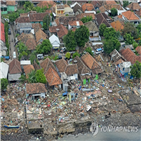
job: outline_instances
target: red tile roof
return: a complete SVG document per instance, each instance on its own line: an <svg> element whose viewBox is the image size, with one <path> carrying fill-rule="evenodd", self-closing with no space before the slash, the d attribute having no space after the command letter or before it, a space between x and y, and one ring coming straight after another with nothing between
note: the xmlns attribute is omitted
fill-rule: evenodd
<svg viewBox="0 0 141 141"><path fill-rule="evenodd" d="M49 27L49 31L52 33L57 33L57 35L60 39L61 38L68 33L68 31L66 27L61 24L60 25L53 27Z"/></svg>
<svg viewBox="0 0 141 141"><path fill-rule="evenodd" d="M55 64L57 68L59 71L60 72L65 72L66 66L67 66L67 62L63 59L56 61Z"/></svg>
<svg viewBox="0 0 141 141"><path fill-rule="evenodd" d="M28 50L35 50L37 45L35 39L30 38L26 41L26 45L28 48Z"/></svg>
<svg viewBox="0 0 141 141"><path fill-rule="evenodd" d="M50 6L55 6L57 4L55 2L51 1L42 1L36 5L39 7L41 7L41 8L46 6L48 9L50 4Z"/></svg>
<svg viewBox="0 0 141 141"><path fill-rule="evenodd" d="M51 66L54 70L56 70L55 67L49 58L44 59L46 60L42 60L44 61L40 63L41 68L45 69L44 70L44 74L46 74L46 73Z"/></svg>
<svg viewBox="0 0 141 141"><path fill-rule="evenodd" d="M138 46L135 50L137 51L140 56L141 54L141 46Z"/></svg>
<svg viewBox="0 0 141 141"><path fill-rule="evenodd" d="M73 64L71 65L67 65L66 69L65 70L66 75L67 73L67 76L70 76L74 74L78 74L78 69L77 64Z"/></svg>
<svg viewBox="0 0 141 141"><path fill-rule="evenodd" d="M100 66L94 58L88 53L87 53L81 57L82 61L84 62L86 66L88 66L89 69L97 71L95 70L98 70L96 69L101 70L101 67ZM100 73L100 72L99 71L99 73Z"/></svg>
<svg viewBox="0 0 141 141"><path fill-rule="evenodd" d="M116 31L120 31L124 28L123 24L119 21L114 21L116 22L112 22L111 25Z"/></svg>
<svg viewBox="0 0 141 141"><path fill-rule="evenodd" d="M6 5L16 5L16 2L13 0L9 1L6 1Z"/></svg>
<svg viewBox="0 0 141 141"><path fill-rule="evenodd" d="M127 11L125 12L123 12L122 15L129 20L139 20L139 18L133 13L135 12Z"/></svg>
<svg viewBox="0 0 141 141"><path fill-rule="evenodd" d="M84 25L82 21L78 20L80 21L69 21L69 23L68 24L72 26L78 26L77 23L79 23L79 26Z"/></svg>
<svg viewBox="0 0 141 141"><path fill-rule="evenodd" d="M59 76L57 72L51 67L49 67L49 68L45 75L47 79L47 81L49 84L49 86L53 86L62 84L62 81Z"/></svg>
<svg viewBox="0 0 141 141"><path fill-rule="evenodd" d="M137 3L132 3L127 6L130 10L137 10L141 8L139 4Z"/></svg>
<svg viewBox="0 0 141 141"><path fill-rule="evenodd" d="M26 74L26 78L28 78L28 74L32 71L34 70L34 66L32 65L26 65L24 66L23 66L25 74Z"/></svg>
<svg viewBox="0 0 141 141"><path fill-rule="evenodd" d="M130 50L132 49L126 48L128 49L124 49L120 51L120 52L126 60L131 62L131 64L133 64L137 61L141 62L141 56L136 56L136 54L132 53L134 52Z"/></svg>
<svg viewBox="0 0 141 141"><path fill-rule="evenodd" d="M108 1L110 0L106 0L106 4L117 4L114 0L112 1L113 0Z"/></svg>
<svg viewBox="0 0 141 141"><path fill-rule="evenodd" d="M86 11L90 11L94 10L94 8L93 4L87 3L86 3L82 5L82 8L83 12Z"/></svg>
<svg viewBox="0 0 141 141"><path fill-rule="evenodd" d="M36 32L35 36L36 34L36 39L37 45L42 38L44 40L47 39L47 35L40 29Z"/></svg>
<svg viewBox="0 0 141 141"><path fill-rule="evenodd" d="M15 59L11 61L9 65L9 73L12 74L22 73L21 66L20 67L20 62L16 59Z"/></svg>
<svg viewBox="0 0 141 141"><path fill-rule="evenodd" d="M1 39L4 43L5 41L5 33L4 29L4 25L1 21L1 32L0 41Z"/></svg>
<svg viewBox="0 0 141 141"><path fill-rule="evenodd" d="M29 94L35 94L42 93L46 93L47 91L45 87L45 84L39 83L32 83L30 84L26 84L26 93Z"/></svg>

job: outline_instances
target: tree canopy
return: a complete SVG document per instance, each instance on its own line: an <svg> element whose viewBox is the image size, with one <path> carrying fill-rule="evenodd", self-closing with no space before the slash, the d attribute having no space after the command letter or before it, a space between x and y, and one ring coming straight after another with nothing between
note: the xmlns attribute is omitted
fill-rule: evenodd
<svg viewBox="0 0 141 141"><path fill-rule="evenodd" d="M106 28L104 31L103 36L107 39L115 38L116 34L116 31L112 28Z"/></svg>
<svg viewBox="0 0 141 141"><path fill-rule="evenodd" d="M127 34L127 32L124 36L125 39L125 43L128 44L133 44L133 40L134 41L132 36L130 35L132 34Z"/></svg>
<svg viewBox="0 0 141 141"><path fill-rule="evenodd" d="M80 26L80 28L76 29L75 34L75 36L74 36L78 46L80 47L84 47L85 43L89 40L89 34L90 36L88 28L85 26Z"/></svg>
<svg viewBox="0 0 141 141"><path fill-rule="evenodd" d="M129 5L129 2L127 1L123 1L123 6L124 8Z"/></svg>
<svg viewBox="0 0 141 141"><path fill-rule="evenodd" d="M117 9L113 8L111 10L111 15L113 16L117 16Z"/></svg>
<svg viewBox="0 0 141 141"><path fill-rule="evenodd" d="M1 81L1 90L3 90L7 89L8 81L6 78L2 78Z"/></svg>
<svg viewBox="0 0 141 141"><path fill-rule="evenodd" d="M106 28L106 25L103 23L102 23L99 28L100 35L103 36L104 32Z"/></svg>
<svg viewBox="0 0 141 141"><path fill-rule="evenodd" d="M93 56L93 53L91 47L88 47L84 50L87 52L92 56Z"/></svg>
<svg viewBox="0 0 141 141"><path fill-rule="evenodd" d="M77 57L76 56L80 57L80 54L78 52L74 52L76 53L73 53L73 58Z"/></svg>
<svg viewBox="0 0 141 141"><path fill-rule="evenodd" d="M46 15L43 20L43 26L44 30L48 30L49 29L50 21L50 16L48 15Z"/></svg>
<svg viewBox="0 0 141 141"><path fill-rule="evenodd" d="M67 59L70 59L71 55L68 51L65 56Z"/></svg>
<svg viewBox="0 0 141 141"><path fill-rule="evenodd" d="M47 83L46 78L44 74L44 72L43 68L41 69L36 71L35 77L36 77L37 82L44 83L44 84Z"/></svg>
<svg viewBox="0 0 141 141"><path fill-rule="evenodd" d="M26 1L24 5L24 9L27 9L32 10L34 6L33 3L29 2L31 1Z"/></svg>
<svg viewBox="0 0 141 141"><path fill-rule="evenodd" d="M84 17L80 20L84 23L91 21L92 21L92 16L87 16L85 17Z"/></svg>
<svg viewBox="0 0 141 141"><path fill-rule="evenodd" d="M138 31L135 27L133 23L130 23L128 22L124 24L124 29L122 29L122 36L124 36L127 32L127 34L131 34L131 36L135 39L137 39L139 35L138 32Z"/></svg>
<svg viewBox="0 0 141 141"><path fill-rule="evenodd" d="M136 28L137 28L140 34L141 31L141 23L139 24L138 24Z"/></svg>
<svg viewBox="0 0 141 141"><path fill-rule="evenodd" d="M47 39L45 40L43 40L42 44L37 46L37 53L43 54L47 54L50 53L50 52L52 48L52 46L49 40Z"/></svg>
<svg viewBox="0 0 141 141"><path fill-rule="evenodd" d="M46 82L46 77L45 77L43 69L42 69L35 71L36 70L31 71L28 75L28 77L27 81L30 83L44 83L44 85L47 81Z"/></svg>
<svg viewBox="0 0 141 141"><path fill-rule="evenodd" d="M74 36L76 34L71 30L69 30L68 34L63 38L65 39L63 39L66 47L68 51L72 51L76 49L77 44Z"/></svg>
<svg viewBox="0 0 141 141"><path fill-rule="evenodd" d="M136 61L131 67L131 71L130 72L132 76L138 79L141 78L141 63L138 61Z"/></svg>
<svg viewBox="0 0 141 141"><path fill-rule="evenodd" d="M135 50L138 45L138 43L137 42L133 42L133 46Z"/></svg>
<svg viewBox="0 0 141 141"><path fill-rule="evenodd" d="M19 61L23 56L24 59L28 59L27 58L29 54L28 48L27 47L23 42L19 42L16 46L18 53L19 54L18 57Z"/></svg>
<svg viewBox="0 0 141 141"><path fill-rule="evenodd" d="M104 52L108 54L109 54L115 49L118 51L120 47L120 43L117 39L113 38L110 39L104 42Z"/></svg>

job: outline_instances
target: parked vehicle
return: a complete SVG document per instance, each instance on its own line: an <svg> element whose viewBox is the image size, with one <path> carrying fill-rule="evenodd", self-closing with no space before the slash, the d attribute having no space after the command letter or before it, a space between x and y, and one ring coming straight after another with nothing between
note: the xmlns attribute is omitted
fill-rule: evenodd
<svg viewBox="0 0 141 141"><path fill-rule="evenodd" d="M44 58L43 54L37 54L37 59L39 60L44 59Z"/></svg>
<svg viewBox="0 0 141 141"><path fill-rule="evenodd" d="M9 23L9 19L5 18L4 19L5 21Z"/></svg>
<svg viewBox="0 0 141 141"><path fill-rule="evenodd" d="M11 31L9 27L8 34L9 35L11 35Z"/></svg>
<svg viewBox="0 0 141 141"><path fill-rule="evenodd" d="M14 50L13 54L13 58L16 58L16 52Z"/></svg>
<svg viewBox="0 0 141 141"><path fill-rule="evenodd" d="M96 54L99 54L103 52L104 51L103 48L97 48L96 50Z"/></svg>
<svg viewBox="0 0 141 141"><path fill-rule="evenodd" d="M62 53L66 51L66 47L62 47L60 51L60 53Z"/></svg>
<svg viewBox="0 0 141 141"><path fill-rule="evenodd" d="M62 55L61 57L59 54L58 59L62 59Z"/></svg>
<svg viewBox="0 0 141 141"><path fill-rule="evenodd" d="M0 56L0 58L6 58L4 59L8 60L11 58L9 56Z"/></svg>

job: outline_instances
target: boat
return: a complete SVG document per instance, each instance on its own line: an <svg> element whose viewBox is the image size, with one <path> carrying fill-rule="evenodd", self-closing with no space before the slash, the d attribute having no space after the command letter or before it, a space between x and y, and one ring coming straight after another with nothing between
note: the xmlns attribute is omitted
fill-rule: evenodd
<svg viewBox="0 0 141 141"><path fill-rule="evenodd" d="M19 128L21 126L18 125L16 126L4 125L5 128Z"/></svg>

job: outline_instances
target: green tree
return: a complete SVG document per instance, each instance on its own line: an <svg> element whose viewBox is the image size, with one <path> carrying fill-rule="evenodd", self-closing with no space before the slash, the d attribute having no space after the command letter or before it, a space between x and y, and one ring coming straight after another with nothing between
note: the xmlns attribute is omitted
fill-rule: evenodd
<svg viewBox="0 0 141 141"><path fill-rule="evenodd" d="M23 42L19 42L16 46L19 56L18 54L19 61L23 56L26 60L28 56L30 52L29 52L27 47Z"/></svg>
<svg viewBox="0 0 141 141"><path fill-rule="evenodd" d="M120 43L117 39L113 38L110 39L105 42L104 43L104 52L108 54L109 54L115 49L118 51L120 47Z"/></svg>
<svg viewBox="0 0 141 141"><path fill-rule="evenodd" d="M138 24L136 28L137 28L140 33L141 31L141 23L139 24Z"/></svg>
<svg viewBox="0 0 141 141"><path fill-rule="evenodd" d="M26 1L24 5L24 9L27 9L32 10L34 6L33 3L29 2L31 1Z"/></svg>
<svg viewBox="0 0 141 141"><path fill-rule="evenodd" d="M74 52L76 53L73 53L73 58L77 57L76 56L80 57L80 54L78 52Z"/></svg>
<svg viewBox="0 0 141 141"><path fill-rule="evenodd" d="M21 77L19 78L21 82L25 83L26 79L27 80L25 75L21 75Z"/></svg>
<svg viewBox="0 0 141 141"><path fill-rule="evenodd" d="M80 20L84 23L91 21L92 21L92 16L87 16L85 17L84 17Z"/></svg>
<svg viewBox="0 0 141 141"><path fill-rule="evenodd" d="M8 81L6 78L2 78L1 81L1 90L7 89Z"/></svg>
<svg viewBox="0 0 141 141"><path fill-rule="evenodd" d="M19 16L19 13L17 12L13 12L9 14L9 21L13 23Z"/></svg>
<svg viewBox="0 0 141 141"><path fill-rule="evenodd" d="M80 26L80 28L76 29L75 34L75 36L74 36L76 40L78 46L80 47L84 47L85 43L89 40L89 36L90 34L88 28L85 26Z"/></svg>
<svg viewBox="0 0 141 141"><path fill-rule="evenodd" d="M33 65L35 58L36 60L36 51L33 51L30 56L31 65L32 63Z"/></svg>
<svg viewBox="0 0 141 141"><path fill-rule="evenodd" d="M106 28L104 31L103 36L107 39L115 38L116 36L116 31L112 28Z"/></svg>
<svg viewBox="0 0 141 141"><path fill-rule="evenodd" d="M127 22L127 23L124 24L124 29L122 29L122 36L124 36L127 32L127 34L131 34L131 36L135 39L137 39L139 37L138 30L136 29L134 24L132 23Z"/></svg>
<svg viewBox="0 0 141 141"><path fill-rule="evenodd" d="M50 16L48 15L46 15L43 20L43 26L44 30L48 30L49 29L50 21Z"/></svg>
<svg viewBox="0 0 141 141"><path fill-rule="evenodd" d="M47 83L46 78L44 74L44 72L43 68L41 69L36 71L35 78L36 76L36 81L39 83L45 83L43 84Z"/></svg>
<svg viewBox="0 0 141 141"><path fill-rule="evenodd" d="M68 52L67 52L65 56L67 59L70 59L71 54Z"/></svg>
<svg viewBox="0 0 141 141"><path fill-rule="evenodd" d="M97 13L97 14L101 12L99 10L95 12Z"/></svg>
<svg viewBox="0 0 141 141"><path fill-rule="evenodd" d="M18 5L21 6L23 6L25 3L25 1L18 1Z"/></svg>
<svg viewBox="0 0 141 141"><path fill-rule="evenodd" d="M124 8L129 5L129 2L127 1L123 1L123 6Z"/></svg>
<svg viewBox="0 0 141 141"><path fill-rule="evenodd" d="M87 47L85 51L88 52L92 57L93 55L93 53L91 47Z"/></svg>
<svg viewBox="0 0 141 141"><path fill-rule="evenodd" d="M133 42L133 46L135 50L138 45L138 43L137 42Z"/></svg>
<svg viewBox="0 0 141 141"><path fill-rule="evenodd" d="M3 58L0 58L0 63L3 62Z"/></svg>
<svg viewBox="0 0 141 141"><path fill-rule="evenodd" d="M68 51L72 51L76 49L77 44L74 36L76 34L71 30L69 30L68 34L63 38L65 39L63 39L66 47Z"/></svg>
<svg viewBox="0 0 141 141"><path fill-rule="evenodd" d="M36 71L35 70L31 71L28 75L28 79L27 79L29 83L37 83L36 76Z"/></svg>
<svg viewBox="0 0 141 141"><path fill-rule="evenodd" d="M138 45L141 46L141 40L139 40Z"/></svg>
<svg viewBox="0 0 141 141"><path fill-rule="evenodd" d="M117 16L117 9L113 8L111 10L111 15L113 16Z"/></svg>
<svg viewBox="0 0 141 141"><path fill-rule="evenodd" d="M134 41L132 36L130 35L132 34L127 34L127 32L124 36L125 39L125 43L128 44L133 44L133 40Z"/></svg>
<svg viewBox="0 0 141 141"><path fill-rule="evenodd" d="M130 72L132 76L138 79L141 78L141 63L138 61L136 61L131 67L131 71Z"/></svg>
<svg viewBox="0 0 141 141"><path fill-rule="evenodd" d="M37 47L37 53L43 54L47 54L50 53L50 52L52 48L52 46L49 40L47 39L45 40L43 40L42 44L38 46Z"/></svg>
<svg viewBox="0 0 141 141"><path fill-rule="evenodd" d="M99 28L100 35L103 36L104 32L106 28L106 25L103 23L102 23Z"/></svg>

